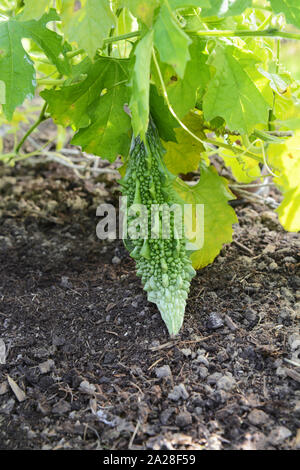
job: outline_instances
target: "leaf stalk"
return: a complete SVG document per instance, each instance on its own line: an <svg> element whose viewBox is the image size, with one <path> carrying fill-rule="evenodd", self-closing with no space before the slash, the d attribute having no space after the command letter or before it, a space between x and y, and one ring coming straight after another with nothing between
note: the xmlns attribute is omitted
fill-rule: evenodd
<svg viewBox="0 0 300 470"><path fill-rule="evenodd" d="M18 144L16 148L16 154L18 154L21 148L27 139L39 125L39 124L49 118L45 116L45 114L47 106L47 103L45 102L38 118L35 122L25 134Z"/></svg>

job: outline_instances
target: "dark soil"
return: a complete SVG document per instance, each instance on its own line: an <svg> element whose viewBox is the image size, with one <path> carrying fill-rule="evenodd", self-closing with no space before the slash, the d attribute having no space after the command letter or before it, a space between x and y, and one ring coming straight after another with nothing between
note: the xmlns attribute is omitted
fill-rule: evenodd
<svg viewBox="0 0 300 470"><path fill-rule="evenodd" d="M98 241L95 232L97 223L96 208L99 203L115 201L118 187L108 179L79 180L70 170L51 164L11 169L0 167L0 316L0 357L4 363L0 365L0 448L6 449L300 449L300 384L299 285L299 244L297 235L284 232L273 213L263 207L249 204L237 205L239 224L235 229L235 243L225 247L212 265L200 271L192 283L183 330L171 341L155 306L147 301L131 259L120 241Z"/></svg>

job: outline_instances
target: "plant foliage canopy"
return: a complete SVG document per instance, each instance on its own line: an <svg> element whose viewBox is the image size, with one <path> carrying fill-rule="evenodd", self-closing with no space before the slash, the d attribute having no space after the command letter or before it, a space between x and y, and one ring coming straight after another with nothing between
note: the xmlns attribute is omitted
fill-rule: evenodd
<svg viewBox="0 0 300 470"><path fill-rule="evenodd" d="M45 103L38 122L51 116L58 125L71 127L74 133L72 143L93 154L113 162L118 156L128 165L133 139L139 138L146 146L149 123L153 120L164 149L163 158L166 171L173 176L172 190L184 203L205 205L205 244L190 256L195 269L201 268L212 262L224 244L232 240L232 225L237 222L235 212L227 202L235 197L229 188L227 180L219 175L209 158L217 153L237 184L264 184L266 176L273 176L273 182L282 194L282 202L276 210L285 230L297 232L300 228L300 84L281 63L281 42L300 40L300 0L80 0L1 0L0 7L0 123L14 120L18 107L38 92ZM178 176L195 171L200 171L200 178L196 185L190 185ZM20 144L11 155L0 155L0 160L13 162L20 153Z"/></svg>

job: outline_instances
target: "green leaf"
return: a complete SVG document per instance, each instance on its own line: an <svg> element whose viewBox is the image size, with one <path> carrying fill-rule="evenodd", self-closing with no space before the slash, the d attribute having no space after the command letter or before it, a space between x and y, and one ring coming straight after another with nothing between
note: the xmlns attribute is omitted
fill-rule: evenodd
<svg viewBox="0 0 300 470"><path fill-rule="evenodd" d="M163 96L159 95L157 89L156 85L150 85L150 111L152 118L153 118L161 139L165 141L176 141L175 133L173 129L178 126L178 122L175 119L170 112Z"/></svg>
<svg viewBox="0 0 300 470"><path fill-rule="evenodd" d="M53 3L51 0L24 0L25 5L20 17L22 21L34 19L39 19L44 13L48 12L50 7Z"/></svg>
<svg viewBox="0 0 300 470"><path fill-rule="evenodd" d="M179 77L183 78L187 62L190 58L189 50L189 45L191 44L191 40L180 27L176 18L169 9L165 1L161 6L160 11L154 26L154 43L160 55L161 61L171 65L175 70Z"/></svg>
<svg viewBox="0 0 300 470"><path fill-rule="evenodd" d="M142 21L146 25L150 28L152 24L155 10L160 4L160 0L118 0L118 7L125 7L129 9L134 16Z"/></svg>
<svg viewBox="0 0 300 470"><path fill-rule="evenodd" d="M223 245L232 241L232 225L238 221L235 213L231 206L229 206L228 201L236 198L230 191L226 180L218 175L216 169L212 166L208 167L203 163L201 166L201 174L199 182L194 186L190 186L178 178L174 184L174 188L186 204L203 204L204 206L204 242L202 248L192 253L191 258L195 269L200 269L211 263L219 253ZM203 222L202 220L198 220L197 230L201 230L199 227Z"/></svg>
<svg viewBox="0 0 300 470"><path fill-rule="evenodd" d="M24 37L31 38L43 51L48 58L57 68L60 73L68 75L70 71L69 63L66 57L66 52L71 48L67 43L63 43L63 37L52 31L47 28L47 23L57 20L59 20L59 17L54 9L50 9L49 13L45 14L37 21L33 20L20 23L23 27L23 33ZM63 58L59 57L63 55Z"/></svg>
<svg viewBox="0 0 300 470"><path fill-rule="evenodd" d="M267 72L260 67L259 66L258 70L261 74L269 80L271 89L276 92L279 96L284 95L287 91L290 84L291 80L287 73L283 74Z"/></svg>
<svg viewBox="0 0 300 470"><path fill-rule="evenodd" d="M218 116L224 118L230 130L237 130L241 134L250 134L254 127L260 123L262 124L267 123L268 118L269 106L256 86L251 80L248 74L237 60L232 56L232 47L225 47L217 46L215 56L212 60L212 64L215 68L216 72L213 78L209 83L207 91L203 99L203 108L205 119L209 121Z"/></svg>
<svg viewBox="0 0 300 470"><path fill-rule="evenodd" d="M275 183L282 192L284 197L282 202L277 210L280 222L286 230L293 232L298 232L300 229L300 188L299 184L300 178L300 131L298 130L293 137L285 141L285 143L281 145L277 144L270 144L268 150L268 156L269 162L272 166L277 171L278 175L274 180Z"/></svg>
<svg viewBox="0 0 300 470"><path fill-rule="evenodd" d="M21 105L26 98L32 98L34 94L36 85L35 72L33 64L29 56L22 46L22 38L31 38L40 46L51 61L62 73L68 71L68 62L59 57L65 52L62 42L62 37L46 28L47 23L58 18L56 11L52 10L38 21L34 20L21 22L11 18L7 21L0 22L0 78L5 84L6 94L5 99L6 103L3 108L8 120L11 120L14 111L17 106Z"/></svg>
<svg viewBox="0 0 300 470"><path fill-rule="evenodd" d="M203 93L210 78L210 70L207 64L208 55L204 52L205 42L197 38L195 38L189 49L191 58L191 59L187 64L183 80L179 77L171 66L161 63L160 66L170 102L178 117L182 118L195 106L197 97L198 95ZM153 76L156 84L161 94L163 94L159 80L153 70Z"/></svg>
<svg viewBox="0 0 300 470"><path fill-rule="evenodd" d="M93 64L88 58L80 65L79 70L85 78L80 82L66 85L59 90L45 90L40 94L48 103L50 113L56 123L66 126L71 125L78 131L71 143L82 146L84 150L114 162L118 154L126 155L129 149L131 137L130 132L131 124L129 115L124 110L129 101L130 90L128 84L130 73L130 62L126 60L119 60L111 58L99 58Z"/></svg>
<svg viewBox="0 0 300 470"><path fill-rule="evenodd" d="M13 113L16 107L22 104L26 98L33 98L36 85L35 72L32 61L24 49L21 42L23 31L18 22L14 20L10 20L5 22L0 23L0 80L4 82L5 86L5 104L3 104L3 110L8 120L12 119Z"/></svg>
<svg viewBox="0 0 300 470"><path fill-rule="evenodd" d="M150 75L150 68L152 52L153 35L153 31L149 31L138 43L135 49L134 56L135 54L135 62L131 84L132 88L132 96L129 105L132 115L132 124L134 135L136 136L140 135L144 139L148 127L149 119L149 97Z"/></svg>
<svg viewBox="0 0 300 470"><path fill-rule="evenodd" d="M164 160L169 171L176 175L183 173L184 174L194 171L197 171L201 157L201 154L204 150L203 145L195 139L182 128L175 128L175 131L177 142L165 142L164 145L166 152L164 156ZM203 120L200 115L193 113L189 113L186 117L183 122L195 135L201 139L205 139L205 135L203 131Z"/></svg>
<svg viewBox="0 0 300 470"><path fill-rule="evenodd" d="M298 0L270 0L272 8L276 14L283 13L285 15L287 23L292 24L299 28L300 28L300 4Z"/></svg>
<svg viewBox="0 0 300 470"><path fill-rule="evenodd" d="M103 47L103 40L108 37L111 29L115 26L116 20L114 15L111 9L109 0L81 0L79 9L77 0L64 0L62 4L61 16L62 18L62 28L68 41L72 42L76 42L79 47L84 49L91 58L93 58L97 49Z"/></svg>
<svg viewBox="0 0 300 470"><path fill-rule="evenodd" d="M220 17L235 16L239 15L244 12L247 8L252 6L252 0L212 0L211 3L212 6L208 9L204 8L200 14L205 17L216 16Z"/></svg>
<svg viewBox="0 0 300 470"><path fill-rule="evenodd" d="M199 8L197 7L204 8L209 8L211 4L209 0L169 0L169 3L172 9L176 9L190 7L194 7Z"/></svg>
<svg viewBox="0 0 300 470"><path fill-rule="evenodd" d="M114 36L119 36L130 33L137 28L136 21L135 17L132 14L127 8L123 8L117 19L117 23L114 32ZM124 40L116 42L111 51L111 55L118 58L124 58L128 57L133 47L134 43L135 42L131 41Z"/></svg>
<svg viewBox="0 0 300 470"><path fill-rule="evenodd" d="M6 89L5 84L6 83L1 80L0 81L0 104L5 104L6 98L5 87Z"/></svg>
<svg viewBox="0 0 300 470"><path fill-rule="evenodd" d="M95 100L99 99L101 92L106 88L105 78L107 71L114 60L100 58L93 63L87 58L77 67L73 68L74 83L67 81L63 87L59 90L45 90L41 92L41 96L48 102L48 110L56 123L66 126L73 125L77 130L81 127L87 127L90 123L90 116L88 110Z"/></svg>

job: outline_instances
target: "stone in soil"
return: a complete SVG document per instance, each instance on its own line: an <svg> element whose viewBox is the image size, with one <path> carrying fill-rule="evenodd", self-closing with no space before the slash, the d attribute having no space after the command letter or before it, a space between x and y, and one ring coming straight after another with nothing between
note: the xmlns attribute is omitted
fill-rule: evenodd
<svg viewBox="0 0 300 470"><path fill-rule="evenodd" d="M269 420L269 416L262 410L257 409L253 409L248 415L248 419L250 423L257 426L260 425L266 424Z"/></svg>

